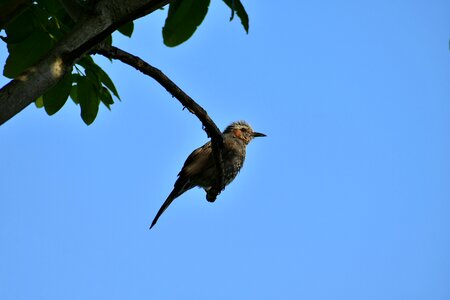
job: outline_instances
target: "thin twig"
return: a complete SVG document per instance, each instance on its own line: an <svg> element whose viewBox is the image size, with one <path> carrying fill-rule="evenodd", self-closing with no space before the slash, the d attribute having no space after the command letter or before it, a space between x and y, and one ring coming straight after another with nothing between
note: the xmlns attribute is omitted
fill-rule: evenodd
<svg viewBox="0 0 450 300"><path fill-rule="evenodd" d="M182 90L160 70L152 66L140 58L113 46L103 46L103 47L95 49L95 52L104 56L110 59L116 59L135 68L139 71L151 77L159 83L185 107L200 120L207 134L211 139L213 156L215 161L216 170L219 175L216 182L207 194L207 201L214 202L218 194L224 189L223 166L222 152L223 150L223 137L221 132L212 119L208 116L207 112L188 95Z"/></svg>

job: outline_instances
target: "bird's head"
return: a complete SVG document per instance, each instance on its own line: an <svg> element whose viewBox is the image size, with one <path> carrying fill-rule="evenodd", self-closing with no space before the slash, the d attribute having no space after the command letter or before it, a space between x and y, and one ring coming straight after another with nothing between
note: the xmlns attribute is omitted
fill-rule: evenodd
<svg viewBox="0 0 450 300"><path fill-rule="evenodd" d="M241 139L246 144L248 144L253 138L258 137L263 137L267 136L265 134L253 131L253 130L249 124L244 121L236 121L231 124L225 129L223 133L226 134L230 134L237 138Z"/></svg>

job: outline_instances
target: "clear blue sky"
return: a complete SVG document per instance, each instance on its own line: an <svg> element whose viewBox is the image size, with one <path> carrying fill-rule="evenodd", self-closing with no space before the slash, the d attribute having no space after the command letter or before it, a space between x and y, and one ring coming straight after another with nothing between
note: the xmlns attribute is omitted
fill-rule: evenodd
<svg viewBox="0 0 450 300"><path fill-rule="evenodd" d="M228 22L230 13L222 1L213 1L203 24L188 42L174 49L162 45L161 29L167 12L160 11L137 22L133 40L115 36L116 45L139 56L161 69L204 107L222 129L234 120L244 119L269 137L256 140L248 147L246 164L238 177L212 205L206 201L202 190L194 189L176 200L150 232L148 226L170 190L187 155L207 140L199 121L157 84L126 65L97 58L116 82L122 100L109 111L103 106L95 123L88 127L80 120L78 107L71 103L52 118L32 105L0 128L0 299L338 299L379 300L417 299L450 300L450 3L446 1L284 1L280 6L260 1L243 1L250 16L250 32L247 36L238 21ZM1 64L6 57L6 47L0 49Z"/></svg>

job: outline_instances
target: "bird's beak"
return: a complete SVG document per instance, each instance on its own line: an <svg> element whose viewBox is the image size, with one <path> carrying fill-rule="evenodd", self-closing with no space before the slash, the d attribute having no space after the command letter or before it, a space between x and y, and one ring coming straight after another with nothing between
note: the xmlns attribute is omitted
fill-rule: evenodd
<svg viewBox="0 0 450 300"><path fill-rule="evenodd" d="M266 135L262 133L257 132L253 132L253 137L266 137Z"/></svg>

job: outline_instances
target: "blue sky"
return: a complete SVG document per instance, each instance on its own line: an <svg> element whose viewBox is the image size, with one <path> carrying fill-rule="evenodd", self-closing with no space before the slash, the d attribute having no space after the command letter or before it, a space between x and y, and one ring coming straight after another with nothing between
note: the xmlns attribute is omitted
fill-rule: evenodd
<svg viewBox="0 0 450 300"><path fill-rule="evenodd" d="M0 128L0 198L0 299L385 299L450 299L450 3L446 1L319 1L287 1L276 7L263 1L243 1L250 16L250 31L247 36L238 21L228 22L230 13L222 1L212 1L206 20L188 42L174 49L162 45L161 29L167 12L160 11L137 22L133 39L115 36L113 43L158 67L204 107L222 129L234 120L244 119L269 137L255 140L248 148L246 164L238 177L212 205L206 201L202 190L193 189L176 200L150 232L149 224L170 191L187 154L207 141L200 122L155 82L123 64L96 57L115 81L123 101L114 104L111 113L102 106L97 119L89 128L79 118L79 108L70 103L52 118L32 105ZM0 49L0 60L3 64L7 53L5 47Z"/></svg>

